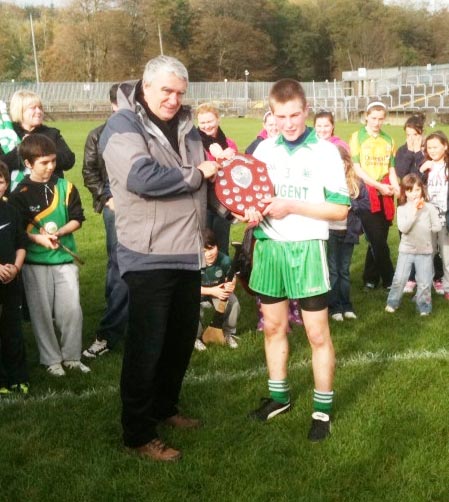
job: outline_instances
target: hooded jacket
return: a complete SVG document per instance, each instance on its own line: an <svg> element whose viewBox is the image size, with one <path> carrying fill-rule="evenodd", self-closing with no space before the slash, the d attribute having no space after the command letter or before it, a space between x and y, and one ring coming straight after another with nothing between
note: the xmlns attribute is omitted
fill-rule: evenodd
<svg viewBox="0 0 449 502"><path fill-rule="evenodd" d="M182 106L178 113L178 135L179 155L173 148L165 135L149 118L144 108L136 99L143 83L139 82L123 82L118 89L118 110L109 118L101 135L99 146L105 162L115 206L115 217L118 241L117 254L121 276L130 271L166 269L198 270L205 266L201 232L204 227L207 202L207 183L197 166L205 159L201 139L193 123L190 108Z"/></svg>

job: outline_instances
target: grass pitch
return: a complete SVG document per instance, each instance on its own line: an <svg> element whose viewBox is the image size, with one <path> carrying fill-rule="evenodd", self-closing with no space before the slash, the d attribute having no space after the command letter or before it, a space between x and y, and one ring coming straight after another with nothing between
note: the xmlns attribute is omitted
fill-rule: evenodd
<svg viewBox="0 0 449 502"><path fill-rule="evenodd" d="M337 354L333 435L322 444L310 444L306 438L310 420L313 385L309 349L303 330L295 327L291 333L289 374L295 408L267 424L251 423L245 416L267 392L262 335L255 332L256 318L254 300L239 289L242 311L239 323L240 347L235 351L215 346L202 353L194 353L182 393L181 408L185 413L203 418L205 427L197 431L160 430L162 437L185 452L183 460L173 465L152 463L124 453L121 446L120 407L118 387L122 348L91 363L92 373L85 375L71 372L59 380L48 375L38 363L38 355L29 325L25 325L32 388L30 398L0 401L0 501L217 501L449 501L449 405L445 393L449 375L448 328L448 303L435 296L433 315L422 319L416 313L408 295L395 315L385 314L385 291L363 292L361 275L366 246L363 237L354 254L352 269L354 307L360 319L330 324ZM80 252L87 264L81 268L80 284L84 318L84 346L91 343L104 307L105 246L102 218L92 212L91 197L83 186L81 172L82 152L86 135L97 123L68 122L56 124L77 155L77 164L67 176L80 189L87 220L76 236ZM260 127L259 121L248 119L225 119L221 125L227 134L236 140L242 150L252 141ZM337 124L337 133L346 140L359 124ZM399 239L395 227L390 232L391 251L395 259ZM401 145L404 141L402 127L386 127ZM233 238L241 238L243 226L233 226Z"/></svg>

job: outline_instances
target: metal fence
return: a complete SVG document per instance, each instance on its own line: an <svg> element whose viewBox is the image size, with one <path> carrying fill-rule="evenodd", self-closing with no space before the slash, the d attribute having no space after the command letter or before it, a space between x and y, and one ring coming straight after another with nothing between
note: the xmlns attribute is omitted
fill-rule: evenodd
<svg viewBox="0 0 449 502"><path fill-rule="evenodd" d="M322 109L332 111L338 120L347 120L359 115L373 97L380 99L393 111L404 113L420 109L437 114L449 113L449 64L420 67L394 68L343 72L342 81L308 82L303 83L312 113ZM16 90L25 88L40 94L46 110L51 113L109 113L110 107L108 96L109 89L113 82L72 82L46 83L0 82L0 99L8 102ZM262 116L268 108L268 94L273 82L230 82L226 80L221 82L190 82L185 101L194 107L204 102L213 102L223 115L249 116Z"/></svg>
<svg viewBox="0 0 449 502"><path fill-rule="evenodd" d="M36 83L11 82L5 83L0 83L0 99L8 103L15 90L26 89L39 93L47 112L93 112L104 111L108 112L110 108L108 96L109 89L113 82L84 83L76 82L58 83L54 82ZM268 108L268 94L273 82L190 82L184 102L195 107L204 102L213 102L224 115L232 115L243 116L247 115L262 116ZM346 104L343 82L332 82L307 82L303 84L311 106L313 110L324 108L334 111L338 115L345 115ZM350 104L357 106L357 101Z"/></svg>

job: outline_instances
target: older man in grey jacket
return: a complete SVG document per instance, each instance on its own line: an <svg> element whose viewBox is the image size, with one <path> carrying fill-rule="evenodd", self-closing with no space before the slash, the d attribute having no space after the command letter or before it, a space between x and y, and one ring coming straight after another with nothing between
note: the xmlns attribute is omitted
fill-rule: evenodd
<svg viewBox="0 0 449 502"><path fill-rule="evenodd" d="M147 62L142 81L121 83L118 92L119 110L108 120L100 140L100 147L105 161L115 205L118 242L117 253L120 271L129 289L129 323L121 376L122 420L124 442L126 447L145 457L162 461L172 461L181 458L181 451L168 446L159 438L156 427L161 422L174 427L197 427L200 421L180 415L177 407L181 386L191 356L199 318L200 290L200 270L204 265L201 231L205 224L207 180L215 176L218 166L215 162L205 161L201 140L193 124L190 109L181 104L188 85L188 74L185 66L173 57L159 56Z"/></svg>

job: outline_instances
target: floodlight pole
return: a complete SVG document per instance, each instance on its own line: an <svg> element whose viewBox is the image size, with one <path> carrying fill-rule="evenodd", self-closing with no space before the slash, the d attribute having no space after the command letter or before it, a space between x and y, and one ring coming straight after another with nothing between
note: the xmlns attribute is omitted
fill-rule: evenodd
<svg viewBox="0 0 449 502"><path fill-rule="evenodd" d="M244 72L245 78L245 116L247 115L248 105L249 94L248 89L248 80L249 72L246 68Z"/></svg>
<svg viewBox="0 0 449 502"><path fill-rule="evenodd" d="M30 12L30 24L31 28L32 42L34 59L35 69L36 82L38 85L40 81L39 78L39 72L38 65L36 48L34 30L32 15Z"/></svg>
<svg viewBox="0 0 449 502"><path fill-rule="evenodd" d="M163 48L163 43L161 30L159 21L157 25L158 27L158 33L160 49L160 55L164 55Z"/></svg>

